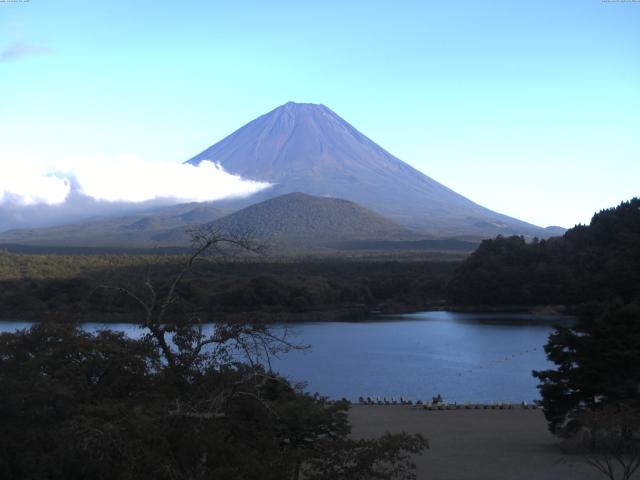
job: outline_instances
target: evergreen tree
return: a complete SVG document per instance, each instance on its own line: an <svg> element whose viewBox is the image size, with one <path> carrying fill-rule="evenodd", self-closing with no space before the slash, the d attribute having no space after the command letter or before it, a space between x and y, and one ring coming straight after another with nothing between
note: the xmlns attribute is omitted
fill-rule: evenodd
<svg viewBox="0 0 640 480"><path fill-rule="evenodd" d="M542 405L551 431L555 433L572 433L582 426L581 417L584 412L620 405L640 411L640 306L636 304L622 304L613 301L605 307L595 306L585 307L576 325L557 329L550 337L545 349L548 359L557 365L555 370L535 371L534 375L541 381L539 388L542 398Z"/></svg>

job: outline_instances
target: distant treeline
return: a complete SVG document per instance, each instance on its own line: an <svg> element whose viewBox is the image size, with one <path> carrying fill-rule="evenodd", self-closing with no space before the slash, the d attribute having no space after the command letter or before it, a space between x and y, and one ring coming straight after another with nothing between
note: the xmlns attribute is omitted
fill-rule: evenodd
<svg viewBox="0 0 640 480"><path fill-rule="evenodd" d="M445 304L446 286L458 262L413 261L316 260L310 261L271 261L205 258L199 261L180 287L181 304L176 305L176 313L190 314L194 312L206 320L227 316L255 315L268 320L305 319L362 318L373 311L400 312L420 309ZM0 254L0 318L10 318L72 320L137 320L131 317L132 305L126 297L118 293L117 287L125 287L147 296L145 282L148 277L158 289L167 288L168 279L173 277L185 260L184 256L142 255L21 255L5 252Z"/></svg>
<svg viewBox="0 0 640 480"><path fill-rule="evenodd" d="M0 243L0 250L6 252L28 254L48 255L52 254L59 255L98 255L105 254L170 255L176 255L189 253L190 249L188 246L142 247L100 246L90 246L84 247L80 246L44 245L37 245L13 243Z"/></svg>
<svg viewBox="0 0 640 480"><path fill-rule="evenodd" d="M500 237L485 241L463 262L430 260L423 257L374 258L278 259L202 258L181 285L182 303L175 307L185 314L195 312L206 320L229 316L256 316L268 320L363 318L373 312L400 312L447 306L493 306L574 305L617 298L626 303L640 300L640 199L634 199L617 207L597 213L588 226L580 225L568 230L564 236L545 240L525 241L524 237ZM187 255L98 254L85 255L19 254L0 251L0 318L79 320L137 320L131 317L131 304L112 287L125 287L147 295L145 284L147 277L161 290L181 267Z"/></svg>
<svg viewBox="0 0 640 480"><path fill-rule="evenodd" d="M624 302L640 300L640 199L635 198L614 208L596 213L589 226L579 225L569 230L561 237L527 242L521 237L500 237L482 242L478 249L457 268L448 288L449 303L475 305L531 305L556 304L575 305L618 298Z"/></svg>

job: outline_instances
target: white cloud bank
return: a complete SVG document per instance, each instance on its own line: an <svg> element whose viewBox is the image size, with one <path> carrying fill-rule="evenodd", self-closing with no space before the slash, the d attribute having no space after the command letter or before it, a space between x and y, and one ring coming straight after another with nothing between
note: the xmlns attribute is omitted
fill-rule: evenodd
<svg viewBox="0 0 640 480"><path fill-rule="evenodd" d="M108 162L82 162L66 168L48 168L38 165L15 162L8 168L3 168L0 177L0 205L26 206L43 204L48 205L59 205L64 203L73 191L98 201L139 203L159 199L171 199L177 202L198 201L211 201L229 198L247 196L271 186L267 183L247 180L227 172L220 166L208 161L203 161L200 165L159 163L124 157Z"/></svg>
<svg viewBox="0 0 640 480"><path fill-rule="evenodd" d="M64 202L71 190L71 183L69 179L62 176L48 174L29 169L12 166L10 170L3 169L0 176L0 205L7 203L22 205L51 204L59 204Z"/></svg>

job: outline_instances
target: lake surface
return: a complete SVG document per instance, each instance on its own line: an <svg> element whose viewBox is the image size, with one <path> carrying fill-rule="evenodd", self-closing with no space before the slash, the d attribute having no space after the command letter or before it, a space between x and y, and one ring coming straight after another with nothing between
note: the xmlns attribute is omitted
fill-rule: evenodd
<svg viewBox="0 0 640 480"><path fill-rule="evenodd" d="M318 392L331 398L349 398L356 401L359 396L398 397L402 395L413 400L429 400L439 392L449 402L512 402L531 401L539 397L531 371L552 367L545 357L543 347L555 324L568 324L575 320L566 317L513 314L452 313L439 311L384 317L364 322L325 322L302 323L286 326L294 341L311 346L309 351L294 351L272 360L273 368L293 381L306 381L309 393ZM84 327L90 331L106 328L121 330L134 338L141 333L136 325L87 323ZM28 322L0 322L0 331L9 331L30 326ZM285 328L276 324L276 330Z"/></svg>

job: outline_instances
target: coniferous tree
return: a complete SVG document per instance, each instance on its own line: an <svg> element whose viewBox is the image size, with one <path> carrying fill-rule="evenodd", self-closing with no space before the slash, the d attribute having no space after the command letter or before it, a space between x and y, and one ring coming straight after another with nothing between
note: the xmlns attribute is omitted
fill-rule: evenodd
<svg viewBox="0 0 640 480"><path fill-rule="evenodd" d="M545 349L549 360L556 364L556 369L534 372L534 376L541 380L539 387L542 398L541 402L551 431L555 433L572 433L582 426L581 415L585 412L623 404L628 408L640 410L640 306L636 304L623 304L612 302L604 308L600 306L585 307L577 324L571 327L558 328L550 337Z"/></svg>

